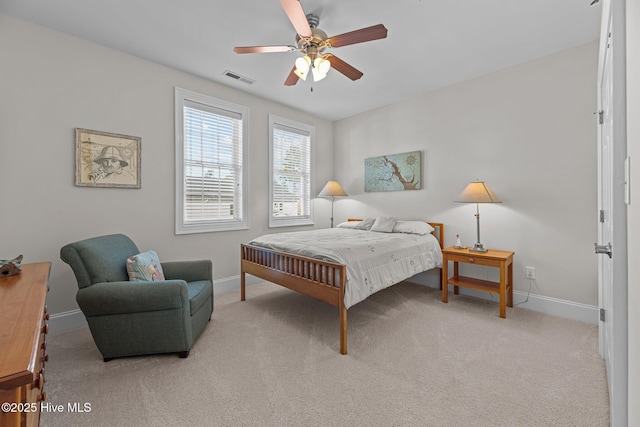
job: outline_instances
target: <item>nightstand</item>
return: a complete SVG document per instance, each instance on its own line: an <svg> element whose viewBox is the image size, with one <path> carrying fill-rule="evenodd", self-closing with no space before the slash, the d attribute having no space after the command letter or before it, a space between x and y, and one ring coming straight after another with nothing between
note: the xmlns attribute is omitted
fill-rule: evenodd
<svg viewBox="0 0 640 427"><path fill-rule="evenodd" d="M454 293L458 295L458 286L496 294L500 295L500 317L506 318L506 306L513 307L513 258L514 252L498 250L489 250L486 252L474 252L467 249L457 249L452 246L442 250L443 255L442 280L442 302L448 303L448 285L454 285ZM459 275L459 263L465 263L485 266L499 268L500 272L500 282L487 281ZM453 261L453 276L449 277L448 268L448 262Z"/></svg>

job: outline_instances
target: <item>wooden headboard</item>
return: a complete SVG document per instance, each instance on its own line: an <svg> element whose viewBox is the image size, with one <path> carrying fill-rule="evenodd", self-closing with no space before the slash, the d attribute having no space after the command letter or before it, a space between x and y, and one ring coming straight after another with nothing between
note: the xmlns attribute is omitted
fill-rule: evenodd
<svg viewBox="0 0 640 427"><path fill-rule="evenodd" d="M430 234L432 234L438 239L440 247L444 248L444 223L440 223L425 221L434 228L434 231ZM362 221L362 219L360 218L347 218L347 221L351 222L352 221Z"/></svg>

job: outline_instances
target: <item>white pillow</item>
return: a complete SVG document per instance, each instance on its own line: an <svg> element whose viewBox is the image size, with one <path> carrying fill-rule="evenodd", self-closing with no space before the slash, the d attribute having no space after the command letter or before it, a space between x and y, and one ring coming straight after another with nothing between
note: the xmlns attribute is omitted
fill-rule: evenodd
<svg viewBox="0 0 640 427"><path fill-rule="evenodd" d="M431 233L435 230L431 225L425 222L421 221L402 221L398 220L395 224L393 231L395 233L405 233L422 235L426 235Z"/></svg>
<svg viewBox="0 0 640 427"><path fill-rule="evenodd" d="M348 222L344 222L337 225L337 228L341 228L354 229L362 222L360 221L346 221Z"/></svg>
<svg viewBox="0 0 640 427"><path fill-rule="evenodd" d="M369 230L372 226L374 224L375 220L374 218L366 218L358 223L358 225L354 228L358 229L363 230Z"/></svg>
<svg viewBox="0 0 640 427"><path fill-rule="evenodd" d="M396 222L396 218L380 216L376 218L376 219L370 230L370 231L392 233Z"/></svg>

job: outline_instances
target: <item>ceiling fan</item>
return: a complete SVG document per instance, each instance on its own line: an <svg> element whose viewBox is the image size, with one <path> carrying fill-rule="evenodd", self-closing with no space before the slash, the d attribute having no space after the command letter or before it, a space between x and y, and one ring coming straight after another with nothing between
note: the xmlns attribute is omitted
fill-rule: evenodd
<svg viewBox="0 0 640 427"><path fill-rule="evenodd" d="M286 86L294 86L300 78L305 81L310 72L315 83L325 77L330 68L333 68L347 77L354 81L362 77L363 73L331 53L324 53L325 49L340 47L380 39L387 38L387 29L381 24L330 37L323 31L317 28L319 17L312 14L305 15L299 0L280 0L282 6L297 33L296 40L297 45L265 46L253 46L235 47L233 51L239 54L256 53L270 53L299 51L304 53L304 56L297 58L294 66L285 81Z"/></svg>

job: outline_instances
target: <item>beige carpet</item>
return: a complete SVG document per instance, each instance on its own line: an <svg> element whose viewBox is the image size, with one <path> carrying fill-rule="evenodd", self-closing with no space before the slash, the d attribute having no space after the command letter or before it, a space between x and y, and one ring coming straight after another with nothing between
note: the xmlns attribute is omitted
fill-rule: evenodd
<svg viewBox="0 0 640 427"><path fill-rule="evenodd" d="M507 319L498 318L498 303L461 296L451 296L449 305L441 303L439 291L406 282L376 294L348 310L349 355L339 355L338 316L337 308L269 283L248 287L247 301L239 302L239 290L216 296L214 316L186 360L173 355L122 358L104 364L87 328L48 337L49 362L46 367L47 402L66 407L62 413L43 413L41 426L482 426L608 426L608 397L604 365L597 353L597 327L518 308L507 308ZM90 412L69 413L68 403L90 404Z"/></svg>

